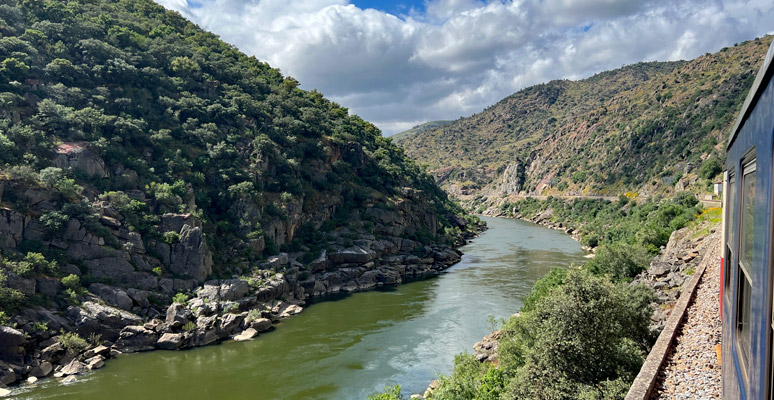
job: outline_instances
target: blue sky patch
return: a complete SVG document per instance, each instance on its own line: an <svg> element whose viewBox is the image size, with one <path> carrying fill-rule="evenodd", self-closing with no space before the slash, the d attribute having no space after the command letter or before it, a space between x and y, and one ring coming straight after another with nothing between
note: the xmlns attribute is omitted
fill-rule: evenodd
<svg viewBox="0 0 774 400"><path fill-rule="evenodd" d="M412 7L416 12L424 13L425 9L424 0L400 0L396 1L380 0L352 0L351 3L361 9L366 9L370 8L386 12L397 16L404 15L408 15Z"/></svg>

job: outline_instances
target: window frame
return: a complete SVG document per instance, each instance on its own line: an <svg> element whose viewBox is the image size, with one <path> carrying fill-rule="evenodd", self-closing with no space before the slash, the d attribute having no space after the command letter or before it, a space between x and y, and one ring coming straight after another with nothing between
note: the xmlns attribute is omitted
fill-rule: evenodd
<svg viewBox="0 0 774 400"><path fill-rule="evenodd" d="M740 189L736 200L740 211L736 214L739 218L736 243L737 244L736 267L737 276L736 291L735 295L734 342L737 352L738 363L742 373L745 387L749 387L749 371L752 354L751 344L752 340L751 324L752 320L752 291L753 287L752 267L743 261L743 237L747 230L745 207L749 194L745 192L745 184L748 179L752 179L753 188L757 189L756 158L754 152L750 152L743 160L739 183ZM743 326L739 326L743 323L742 319L746 308L748 319L745 333ZM752 201L753 223L755 222L755 192L753 192ZM743 284L748 285L748 292L743 293ZM752 253L754 246L754 237L753 235L750 251ZM754 264L753 254L750 255L749 264ZM748 294L747 299L743 298L742 294ZM745 305L744 300L750 303Z"/></svg>
<svg viewBox="0 0 774 400"><path fill-rule="evenodd" d="M737 174L735 168L728 171L727 197L728 202L725 206L727 210L725 223L726 241L723 245L725 248L725 259L723 288L725 300L730 304L732 299L732 287L731 282L733 278L733 272L736 260L733 258L737 253L735 244L738 244L738 235L735 234L733 227L734 222L738 220L737 193L736 186Z"/></svg>

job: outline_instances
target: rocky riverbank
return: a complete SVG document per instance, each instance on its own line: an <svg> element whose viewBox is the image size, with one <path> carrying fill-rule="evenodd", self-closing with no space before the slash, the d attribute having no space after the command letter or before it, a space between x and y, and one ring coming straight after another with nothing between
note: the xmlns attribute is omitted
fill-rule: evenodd
<svg viewBox="0 0 774 400"><path fill-rule="evenodd" d="M0 326L0 396L12 393L6 386L53 376L65 384L75 382L78 376L103 366L105 361L120 354L160 349L177 350L207 345L228 339L249 340L270 329L277 321L301 313L307 300L337 293L367 290L386 285L400 284L403 280L435 275L459 261L461 252L447 246L425 245L420 242L395 236L359 234L346 230L338 230L330 244L309 262L308 252L284 253L268 258L248 275L226 279L206 281L199 286L194 279L170 279L166 283L145 272L121 276L120 259L113 263L94 263L107 277L156 279L158 289L132 287L118 282L111 284L96 282L81 289L70 305L61 310L38 306L28 308L11 319L7 326ZM37 294L48 289L47 280L11 276L11 286ZM182 231L197 230L185 222L193 217L169 214L166 219L184 221L176 228ZM166 295L176 300L170 305L160 300ZM57 280L57 288L50 289L53 295L64 290Z"/></svg>

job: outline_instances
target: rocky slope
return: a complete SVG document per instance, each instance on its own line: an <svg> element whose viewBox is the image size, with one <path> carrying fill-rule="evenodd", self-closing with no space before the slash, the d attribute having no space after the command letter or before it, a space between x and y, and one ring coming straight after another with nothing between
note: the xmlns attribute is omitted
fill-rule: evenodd
<svg viewBox="0 0 774 400"><path fill-rule="evenodd" d="M514 194L558 195L616 195L630 192L667 194L686 189L706 193L710 181L720 170L726 133L733 122L771 40L769 36L743 43L687 62L641 63L602 73L580 81L554 81L521 90L481 112L443 127L415 134L399 142L408 154L426 161L435 178L458 197L485 195L492 199Z"/></svg>
<svg viewBox="0 0 774 400"><path fill-rule="evenodd" d="M272 321L298 313L307 298L400 283L405 278L433 274L460 259L453 249L480 228L475 218L466 215L420 168L370 124L315 92L299 90L296 80L239 51L150 0L131 1L37 2L11 0L0 4L0 252L0 385L56 374L73 375L102 365L97 360L122 352L193 347L241 334L244 338L269 328Z"/></svg>

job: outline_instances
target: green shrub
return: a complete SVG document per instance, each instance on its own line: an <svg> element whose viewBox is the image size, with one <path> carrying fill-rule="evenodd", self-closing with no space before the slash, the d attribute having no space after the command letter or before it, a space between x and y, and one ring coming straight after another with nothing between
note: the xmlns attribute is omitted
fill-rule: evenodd
<svg viewBox="0 0 774 400"><path fill-rule="evenodd" d="M56 339L66 350L74 352L79 353L85 350L89 347L89 344L75 332L66 332L62 330L59 335Z"/></svg>
<svg viewBox="0 0 774 400"><path fill-rule="evenodd" d="M256 309L252 309L248 311L246 318L247 323L248 322L252 322L262 318L262 314L260 310Z"/></svg>
<svg viewBox="0 0 774 400"><path fill-rule="evenodd" d="M528 311L534 309L536 303L549 294L552 289L563 284L567 273L567 268L555 267L550 270L546 275L537 280L528 296L525 298L522 312Z"/></svg>
<svg viewBox="0 0 774 400"><path fill-rule="evenodd" d="M499 350L500 362L498 366L480 362L472 355L457 355L452 375L440 377L440 387L429 397L434 400L451 400L466 399L483 400L508 399L620 399L625 395L646 354L646 345L653 340L649 328L653 291L646 287L612 283L608 276L596 276L583 269L557 269L553 270L537 283L527 304L519 315L512 317L502 329Z"/></svg>
<svg viewBox="0 0 774 400"><path fill-rule="evenodd" d="M711 157L704 161L699 169L699 176L705 179L711 179L718 175L722 170L722 166L720 160L716 157Z"/></svg>
<svg viewBox="0 0 774 400"><path fill-rule="evenodd" d="M504 390L506 381L503 371L494 366L490 366L486 373L484 373L480 380L475 400L496 400L500 399L501 394Z"/></svg>
<svg viewBox="0 0 774 400"><path fill-rule="evenodd" d="M403 398L401 392L401 388L399 384L394 386L385 388L383 393L377 394L372 395L368 397L368 400L402 400Z"/></svg>
<svg viewBox="0 0 774 400"><path fill-rule="evenodd" d="M83 189L81 186L77 185L74 179L68 178L65 176L64 172L61 168L53 167L48 167L40 171L39 176L39 180L47 187L56 189L66 197L72 199L78 196Z"/></svg>
<svg viewBox="0 0 774 400"><path fill-rule="evenodd" d="M170 244L178 243L180 241L180 237L179 233L172 231L167 231L169 232L164 232L162 236L165 243Z"/></svg>
<svg viewBox="0 0 774 400"><path fill-rule="evenodd" d="M634 278L638 274L647 268L650 263L652 256L649 251L645 247L638 245L632 245L621 243L616 243L608 245L604 245L596 252L595 257L588 261L583 267L595 275L609 275L613 281L617 281Z"/></svg>
<svg viewBox="0 0 774 400"><path fill-rule="evenodd" d="M192 321L190 321L188 322L182 326L182 329L186 332L190 332L194 331L197 327L195 323Z"/></svg>
<svg viewBox="0 0 774 400"><path fill-rule="evenodd" d="M184 305L186 305L189 299L189 296L181 292L176 294L173 297L173 301L174 303L178 303Z"/></svg>
<svg viewBox="0 0 774 400"><path fill-rule="evenodd" d="M40 216L40 221L46 229L46 232L50 235L55 235L63 232L67 222L70 218L68 216L58 211L49 211Z"/></svg>
<svg viewBox="0 0 774 400"><path fill-rule="evenodd" d="M61 282L63 286L69 289L76 290L80 289L81 285L79 276L72 274L69 275L61 279Z"/></svg>
<svg viewBox="0 0 774 400"><path fill-rule="evenodd" d="M13 272L22 277L29 277L35 274L47 274L56 275L58 272L58 266L56 261L48 261L42 254L35 252L28 252L21 261L7 262L7 264Z"/></svg>
<svg viewBox="0 0 774 400"><path fill-rule="evenodd" d="M443 376L439 378L440 384L439 388L434 391L431 398L434 400L474 399L478 392L482 375L487 367L470 354L462 354L455 356L454 369L450 376Z"/></svg>
<svg viewBox="0 0 774 400"><path fill-rule="evenodd" d="M552 289L549 295L537 302L533 311L524 314L506 326L506 336L501 341L501 365L510 370L513 377L508 384L508 398L533 399L541 398L574 399L601 382L623 378L629 383L638 372L645 355L644 343L648 343L652 338L648 327L652 310L649 305L654 299L653 291L640 285L614 284L604 277L596 277L583 270L569 270L563 286Z"/></svg>

